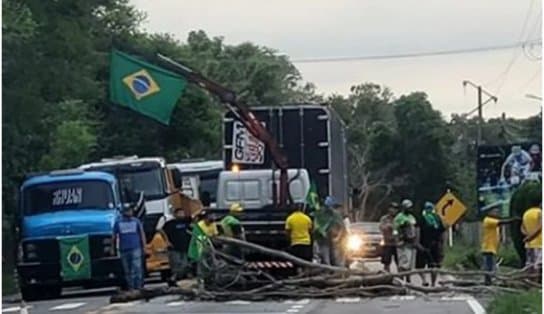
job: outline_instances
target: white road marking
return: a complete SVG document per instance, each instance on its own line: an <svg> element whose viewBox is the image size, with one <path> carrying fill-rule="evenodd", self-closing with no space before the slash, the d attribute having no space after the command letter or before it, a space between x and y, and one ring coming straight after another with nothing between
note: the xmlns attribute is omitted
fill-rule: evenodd
<svg viewBox="0 0 544 314"><path fill-rule="evenodd" d="M294 305L290 308L298 308L299 309L304 308L304 305L296 304L298 305Z"/></svg>
<svg viewBox="0 0 544 314"><path fill-rule="evenodd" d="M310 303L310 299L302 299L300 300L287 300L283 303L288 304L308 304Z"/></svg>
<svg viewBox="0 0 544 314"><path fill-rule="evenodd" d="M112 303L101 308L104 310L106 310L120 308L131 307L133 306L141 303L141 301L137 301L135 302L117 303Z"/></svg>
<svg viewBox="0 0 544 314"><path fill-rule="evenodd" d="M344 298L336 298L335 302L336 301L338 303L357 303L361 301L361 298L359 297L347 298L348 297Z"/></svg>
<svg viewBox="0 0 544 314"><path fill-rule="evenodd" d="M402 300L400 301L409 300L415 300L415 296L408 295L406 296L394 296L389 299L392 300Z"/></svg>
<svg viewBox="0 0 544 314"><path fill-rule="evenodd" d="M247 305L252 303L250 301L238 300L235 300L231 301L225 302L225 304L236 305Z"/></svg>
<svg viewBox="0 0 544 314"><path fill-rule="evenodd" d="M19 312L24 309L20 306L13 306L15 307L11 307L2 309L2 313ZM31 306L25 306L24 308L28 310L29 309L33 307Z"/></svg>
<svg viewBox="0 0 544 314"><path fill-rule="evenodd" d="M178 302L173 302L167 303L167 306L172 307L180 306L185 304L185 302L183 301L176 301Z"/></svg>
<svg viewBox="0 0 544 314"><path fill-rule="evenodd" d="M289 310L288 308L287 313L297 313L301 310L293 308L292 308L290 309Z"/></svg>
<svg viewBox="0 0 544 314"><path fill-rule="evenodd" d="M467 296L466 299L467 303L474 313L475 314L485 314L486 312L484 308L482 306L475 298L471 296Z"/></svg>
<svg viewBox="0 0 544 314"><path fill-rule="evenodd" d="M68 303L56 306L49 309L50 311L67 310L71 310L79 308L85 305L87 303L81 302L77 303Z"/></svg>
<svg viewBox="0 0 544 314"><path fill-rule="evenodd" d="M444 301L465 301L468 299L464 296L454 296L452 297L444 296L439 300Z"/></svg>

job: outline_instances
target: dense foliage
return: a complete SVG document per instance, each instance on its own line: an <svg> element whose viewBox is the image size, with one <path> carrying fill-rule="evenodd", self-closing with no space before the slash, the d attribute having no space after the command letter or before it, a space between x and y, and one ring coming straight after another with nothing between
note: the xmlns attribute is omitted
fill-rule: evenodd
<svg viewBox="0 0 544 314"><path fill-rule="evenodd" d="M109 54L113 46L126 51L149 55L159 52L181 60L217 81L237 91L242 100L252 106L308 101L329 103L337 109L348 125L351 178L351 184L355 189L355 205L358 217L377 218L388 200L411 196L419 206L424 200L436 200L447 186L452 187L470 205L475 204L474 140L476 131L476 121L457 116L447 122L433 107L424 92L417 92L397 97L388 88L369 83L354 86L348 96L333 95L326 97L316 94L313 84L303 83L301 75L288 58L269 48L250 43L226 45L221 37L210 38L204 31L191 31L184 43L169 35L144 33L139 26L146 15L134 9L127 0L61 0L53 1L31 0L24 1L6 0L3 4L3 78L3 187L3 231L11 231L16 205L17 190L26 173L30 172L77 166L83 162L113 155L159 155L173 161L185 158L221 158L221 116L223 108L216 100L197 88L191 86L179 101L174 112L171 125L167 127L108 102L107 97ZM540 115L525 121L506 120L514 131L501 133L505 121L492 119L484 126L484 138L489 144L528 138L541 139ZM6 235L2 238L7 252L11 251L14 240Z"/></svg>

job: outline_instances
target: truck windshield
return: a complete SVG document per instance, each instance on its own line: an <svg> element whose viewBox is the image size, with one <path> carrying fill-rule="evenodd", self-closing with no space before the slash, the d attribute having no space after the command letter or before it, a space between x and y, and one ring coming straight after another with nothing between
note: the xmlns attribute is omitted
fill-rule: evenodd
<svg viewBox="0 0 544 314"><path fill-rule="evenodd" d="M87 181L71 181L48 183L31 186L25 189L22 194L22 200L23 210L25 215L31 215L64 210L91 209L114 209L114 201L113 192L110 184L106 182L97 180L89 180Z"/></svg>
<svg viewBox="0 0 544 314"><path fill-rule="evenodd" d="M120 184L122 196L124 200L134 200L138 193L143 192L146 200L154 200L163 198L166 196L163 173L161 168L133 168L131 169L122 169L117 173Z"/></svg>

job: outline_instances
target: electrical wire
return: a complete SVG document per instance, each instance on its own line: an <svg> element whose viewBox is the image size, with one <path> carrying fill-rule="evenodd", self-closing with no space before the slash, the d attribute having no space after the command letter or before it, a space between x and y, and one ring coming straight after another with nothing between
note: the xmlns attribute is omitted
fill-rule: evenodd
<svg viewBox="0 0 544 314"><path fill-rule="evenodd" d="M506 67L499 75L502 79L499 84L497 88L494 92L494 94L498 95L507 81L509 73L523 51L523 43L522 49L518 49L514 50L511 58ZM525 16L520 33L518 37L518 41L521 41L524 37L525 33L531 14L535 1L536 0L530 0L529 7ZM526 42L527 40L523 41Z"/></svg>
<svg viewBox="0 0 544 314"><path fill-rule="evenodd" d="M376 60L395 59L410 58L414 58L445 55L464 54L502 50L506 50L521 47L528 42L517 42L508 44L490 46L461 49L446 50L422 52L382 55L376 55L345 57L315 58L296 59L290 60L293 63L318 63L341 62L350 62L357 61Z"/></svg>

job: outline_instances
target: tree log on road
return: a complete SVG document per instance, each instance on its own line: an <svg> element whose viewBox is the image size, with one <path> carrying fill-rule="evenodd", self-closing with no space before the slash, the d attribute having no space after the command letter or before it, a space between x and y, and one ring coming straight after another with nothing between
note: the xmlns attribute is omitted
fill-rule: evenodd
<svg viewBox="0 0 544 314"><path fill-rule="evenodd" d="M211 246L206 251L200 265L204 271L199 284L195 281L192 285L175 288L146 289L133 293L122 293L111 297L110 302L126 302L142 299L146 300L163 295L179 295L182 300L222 301L233 300L246 300L250 301L309 298L362 297L372 297L409 294L424 296L431 293L450 293L454 292L475 294L484 293L513 292L539 287L535 280L539 275L520 271L498 274L480 271L451 271L443 269L420 269L397 273L373 272L319 264L303 260L285 252L275 250L232 238L219 237L213 241L217 244L226 244L233 245L287 261L304 268L306 272L290 278L276 278L267 272L250 268L246 262L226 254ZM441 276L448 275L458 279L439 280L442 285L435 287L423 287L405 282L404 277L422 274L428 275L432 273ZM494 279L494 286L483 286L483 275L491 275Z"/></svg>

